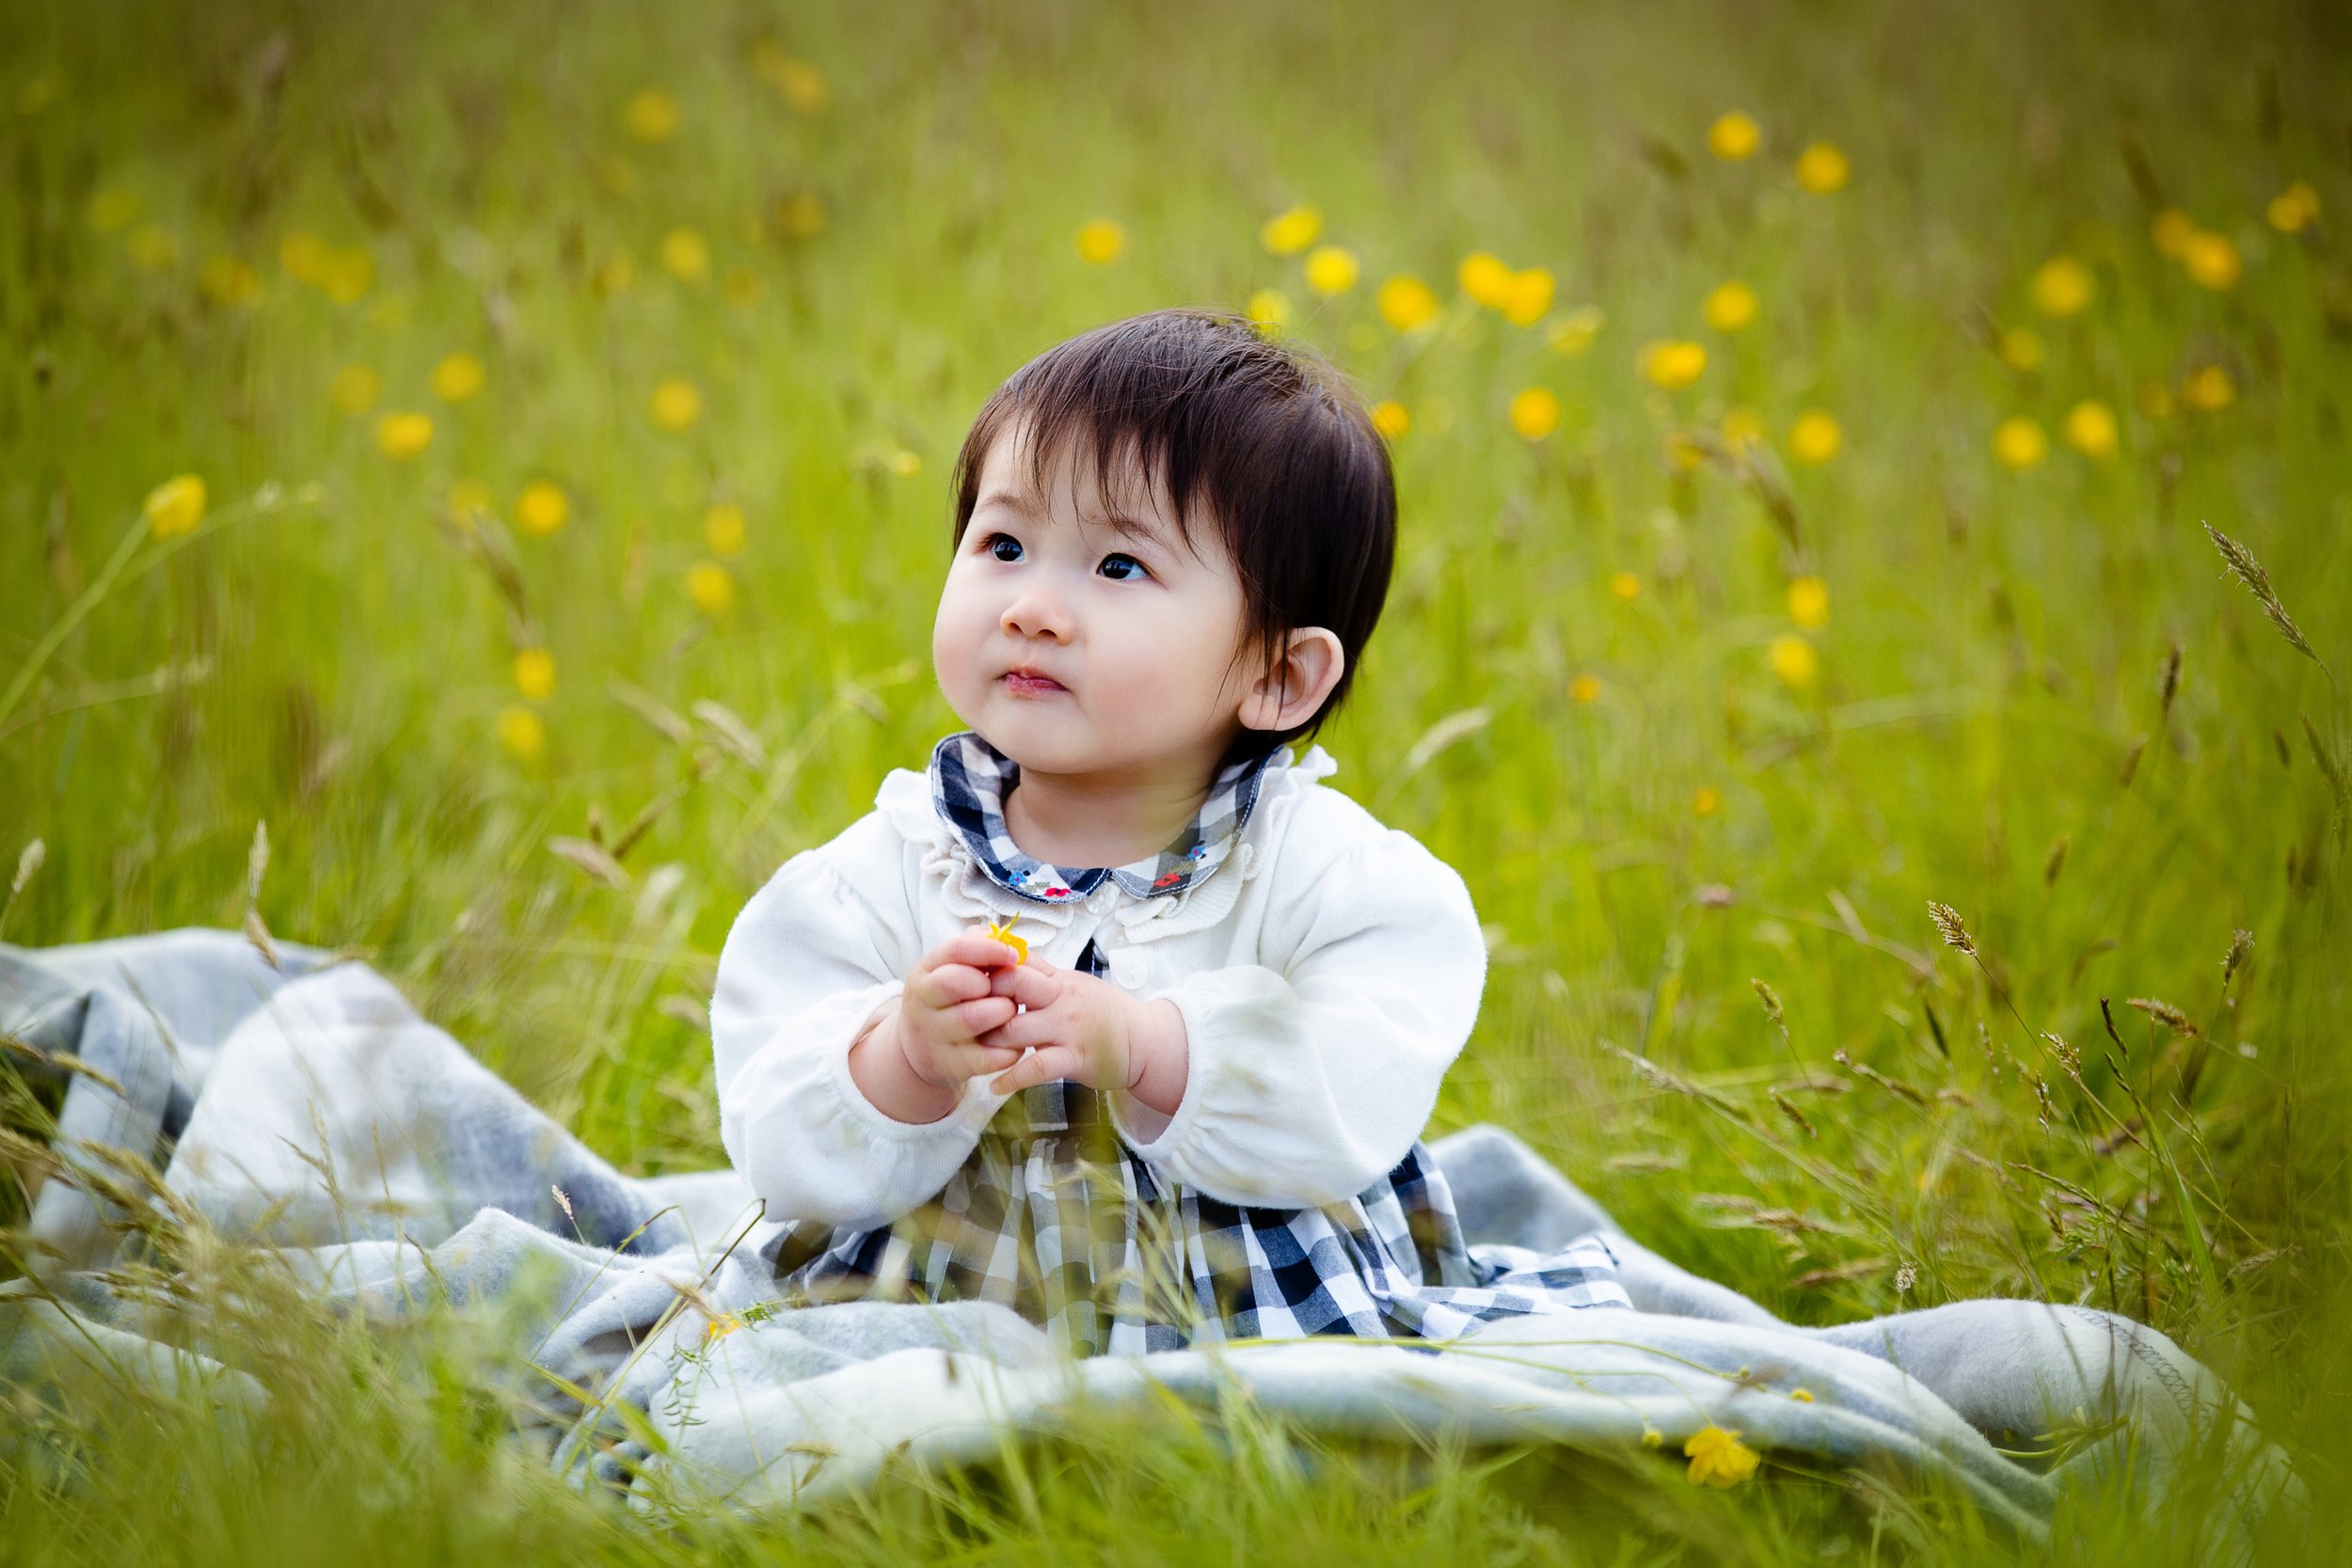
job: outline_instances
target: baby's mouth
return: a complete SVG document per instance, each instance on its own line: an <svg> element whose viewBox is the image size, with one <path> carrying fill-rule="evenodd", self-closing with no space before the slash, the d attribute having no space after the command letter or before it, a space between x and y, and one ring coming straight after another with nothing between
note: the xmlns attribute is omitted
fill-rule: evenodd
<svg viewBox="0 0 2352 1568"><path fill-rule="evenodd" d="M1028 669L1015 669L1005 673L1000 680L1009 689L1016 693L1040 695L1066 692L1067 689L1051 677Z"/></svg>

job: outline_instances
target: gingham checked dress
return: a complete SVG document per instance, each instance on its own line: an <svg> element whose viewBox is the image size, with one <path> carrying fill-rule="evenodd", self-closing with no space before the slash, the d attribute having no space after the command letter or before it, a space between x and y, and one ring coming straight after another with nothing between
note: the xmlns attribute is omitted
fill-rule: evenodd
<svg viewBox="0 0 2352 1568"><path fill-rule="evenodd" d="M763 1248L782 1299L793 1305L866 1298L914 1300L991 1299L1014 1307L1073 1354L1142 1353L1250 1338L1327 1335L1434 1340L1459 1338L1487 1320L1629 1305L1604 1241L1589 1235L1548 1256L1506 1244L1467 1246L1444 1177L1419 1138L1391 1170L1344 1201L1292 1210L1233 1204L1164 1178L1120 1138L1101 1092L1066 1079L1005 1096L967 1158L934 1196L882 1226L790 1222ZM1110 881L1135 897L1172 897L1217 870L1248 823L1267 769L1290 765L1291 750L1225 769L1188 829L1154 860L1119 868L1069 869L1041 863L1020 851L1004 825L1003 801L1019 768L970 731L941 740L928 768L933 806L995 885L1040 904L1082 898ZM1091 939L1074 967L1103 976L1109 965Z"/></svg>

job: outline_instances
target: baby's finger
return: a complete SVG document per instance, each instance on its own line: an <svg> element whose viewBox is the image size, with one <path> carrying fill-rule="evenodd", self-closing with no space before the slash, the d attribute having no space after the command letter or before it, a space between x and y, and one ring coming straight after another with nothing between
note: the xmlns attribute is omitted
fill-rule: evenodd
<svg viewBox="0 0 2352 1568"><path fill-rule="evenodd" d="M1059 1021L1048 1013L1034 1011L1012 1016L999 1025L975 1037L977 1043L989 1046L1007 1045L1024 1047L1047 1045L1054 1042L1059 1032Z"/></svg>
<svg viewBox="0 0 2352 1568"><path fill-rule="evenodd" d="M934 968L920 970L909 979L906 990L920 1003L935 1009L944 1009L954 1004L987 996L991 988L991 975L984 970L964 963L950 963Z"/></svg>
<svg viewBox="0 0 2352 1568"><path fill-rule="evenodd" d="M1009 1094L1034 1085L1074 1076L1082 1068L1075 1052L1067 1046L1049 1046L1033 1051L992 1080L989 1086L996 1094Z"/></svg>
<svg viewBox="0 0 2352 1568"><path fill-rule="evenodd" d="M968 929L942 942L928 955L925 961L930 965L961 964L983 970L988 970L1015 964L1017 956L1009 945L988 935L985 926Z"/></svg>
<svg viewBox="0 0 2352 1568"><path fill-rule="evenodd" d="M1008 1023L1014 1016L1014 1005L1009 998L983 996L955 1005L952 1014L967 1036L975 1039Z"/></svg>
<svg viewBox="0 0 2352 1568"><path fill-rule="evenodd" d="M1049 1006L1061 996L1061 984L1058 972L1042 972L1025 966L996 972L989 977L991 994L1007 997L1027 1007L1038 1008Z"/></svg>
<svg viewBox="0 0 2352 1568"><path fill-rule="evenodd" d="M967 1076L984 1076L1000 1070L1020 1059L1024 1053L1018 1048L974 1045L957 1045L952 1048L960 1069Z"/></svg>

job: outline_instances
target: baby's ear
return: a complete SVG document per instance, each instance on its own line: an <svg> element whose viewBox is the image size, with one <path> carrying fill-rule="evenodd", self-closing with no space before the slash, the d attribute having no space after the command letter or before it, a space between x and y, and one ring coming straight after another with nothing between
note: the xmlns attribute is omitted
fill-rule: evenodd
<svg viewBox="0 0 2352 1568"><path fill-rule="evenodd" d="M1288 633L1281 654L1268 662L1244 699L1239 717L1248 728L1268 731L1288 730L1305 723L1317 712L1345 671L1345 652L1337 635L1324 627L1304 627Z"/></svg>

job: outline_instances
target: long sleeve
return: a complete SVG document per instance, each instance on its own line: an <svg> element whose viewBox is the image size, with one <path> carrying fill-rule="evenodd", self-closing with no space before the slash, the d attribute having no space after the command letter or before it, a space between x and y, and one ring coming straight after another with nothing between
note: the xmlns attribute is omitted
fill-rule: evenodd
<svg viewBox="0 0 2352 1568"><path fill-rule="evenodd" d="M905 906L899 843L879 813L866 816L833 841L790 858L747 904L723 944L710 1012L723 1147L771 1218L868 1227L885 1224L938 1193L968 1154L999 1101L978 1078L968 1082L959 1104L939 1121L916 1125L894 1120L866 1099L848 1071L849 1050L865 1020L903 990L902 975L921 956L914 915Z"/></svg>
<svg viewBox="0 0 2352 1568"><path fill-rule="evenodd" d="M1123 1092L1110 1096L1114 1121L1131 1147L1158 1171L1220 1200L1251 1206L1302 1208L1346 1200L1395 1167L1425 1128L1445 1072L1469 1039L1483 990L1486 960L1484 940L1468 890L1458 874L1402 831L1384 830L1301 879L1300 898L1269 922L1260 955L1270 961L1198 972L1161 990L1183 1014L1189 1041L1185 1093L1172 1116L1163 1116Z"/></svg>

